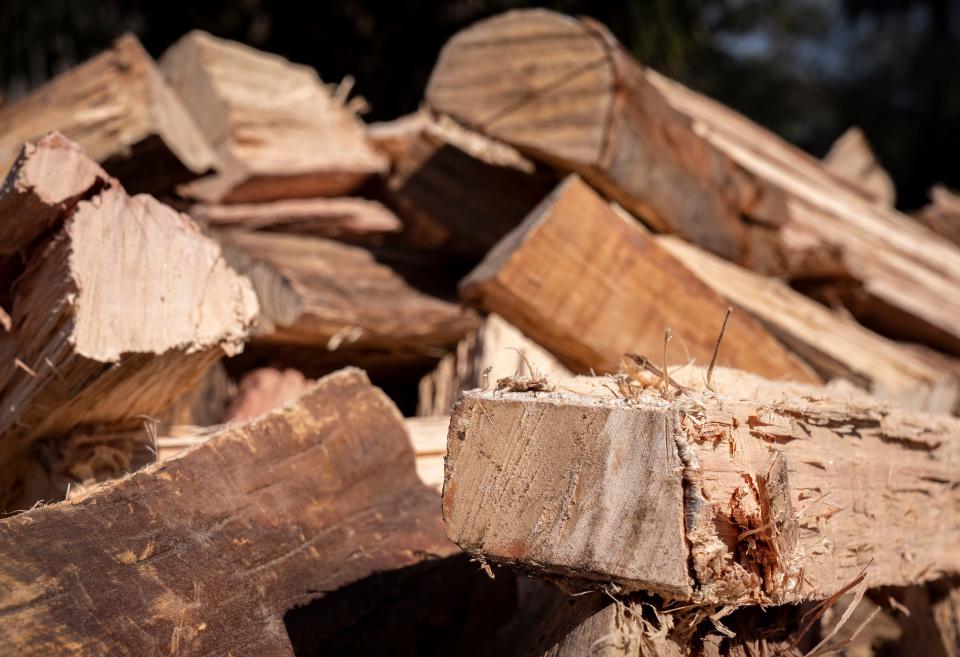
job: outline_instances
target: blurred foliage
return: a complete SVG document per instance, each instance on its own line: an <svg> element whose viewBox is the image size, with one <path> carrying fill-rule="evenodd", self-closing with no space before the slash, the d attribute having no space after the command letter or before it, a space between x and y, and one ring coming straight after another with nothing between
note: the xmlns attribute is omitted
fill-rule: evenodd
<svg viewBox="0 0 960 657"><path fill-rule="evenodd" d="M820 157L850 124L861 125L896 182L901 206L909 208L924 204L927 190L937 180L960 188L960 168L954 162L960 143L960 0L626 0L619 2L556 0L534 3L515 0L389 0L304 2L258 0L166 1L101 0L0 0L0 95L17 98L55 74L99 52L124 31L133 31L155 57L188 29L199 28L314 66L328 82L352 73L357 79L355 90L372 104L371 120L392 118L416 109L436 55L448 37L475 20L519 6L546 6L566 13L590 15L606 24L641 61L725 102Z"/></svg>

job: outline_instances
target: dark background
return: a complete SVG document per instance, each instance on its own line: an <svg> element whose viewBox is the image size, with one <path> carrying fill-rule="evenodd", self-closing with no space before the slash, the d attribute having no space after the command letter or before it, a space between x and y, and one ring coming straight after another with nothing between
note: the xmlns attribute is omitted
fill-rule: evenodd
<svg viewBox="0 0 960 657"><path fill-rule="evenodd" d="M199 28L314 66L326 82L336 82L348 73L357 77L356 91L373 106L366 120L385 120L415 110L439 49L450 35L473 21L517 6L547 6L567 13L591 15L605 23L643 62L729 104L819 157L824 155L832 141L850 125L860 124L897 186L899 207L910 210L924 204L928 188L938 180L960 188L960 0L701 0L627 0L619 2L572 0L532 3L507 0L456 0L449 2L414 0L307 2L256 0L220 0L211 2L108 0L89 2L62 0L0 0L0 95L15 100L51 76L99 52L124 31L133 31L155 57L190 28Z"/></svg>

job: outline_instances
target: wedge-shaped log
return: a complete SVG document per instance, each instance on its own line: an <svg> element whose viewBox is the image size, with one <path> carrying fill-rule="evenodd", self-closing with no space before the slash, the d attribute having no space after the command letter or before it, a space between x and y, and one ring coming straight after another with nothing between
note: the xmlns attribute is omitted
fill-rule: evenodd
<svg viewBox="0 0 960 657"><path fill-rule="evenodd" d="M372 174L384 172L388 161L369 144L363 125L341 97L324 86L314 70L234 42L217 38L196 30L183 37L161 57L161 67L221 160L218 176L189 185L185 193L209 202L252 202L323 195L334 196L347 193Z"/></svg>
<svg viewBox="0 0 960 657"><path fill-rule="evenodd" d="M4 340L0 376L0 469L3 475L0 497L4 509L19 485L14 474L6 471L12 460L40 436L63 436L80 425L138 423L137 415L159 415L222 355L239 353L259 310L251 283L225 264L218 243L204 236L189 218L145 195L130 197L113 179L86 200L42 206L43 212L28 212L30 205L6 200L19 194L17 184L6 184L0 194L0 226L41 221L48 230L27 253L25 268L13 287L12 328ZM63 146L45 160L47 168L62 168L64 177L97 165L82 160L74 148ZM31 179L51 186L34 186L30 193L37 198L57 197L61 190L55 174Z"/></svg>
<svg viewBox="0 0 960 657"><path fill-rule="evenodd" d="M781 281L767 278L731 263L673 236L658 236L656 242L680 261L706 285L729 300L740 310L750 313L784 344L802 357L826 380L842 378L900 406L938 412L951 412L960 400L960 378L949 369L926 362L922 356L861 326L849 317L843 317L794 290Z"/></svg>
<svg viewBox="0 0 960 657"><path fill-rule="evenodd" d="M56 129L78 143L88 155L102 164L107 171L120 179L129 191L156 193L171 191L176 185L211 171L217 163L216 155L154 62L133 35L125 35L116 41L111 49L59 76L22 100L0 106L0 170L6 171L17 156L24 142L33 141Z"/></svg>
<svg viewBox="0 0 960 657"><path fill-rule="evenodd" d="M442 51L425 93L430 107L486 134L514 145L527 154L580 173L595 186L658 230L674 232L716 253L759 270L800 279L832 279L845 284L834 289L859 318L896 337L927 342L960 354L960 250L889 207L880 207L829 172L821 163L735 112L638 64L604 27L588 19L576 19L543 10L513 11L475 24L453 37Z"/></svg>
<svg viewBox="0 0 960 657"><path fill-rule="evenodd" d="M477 317L469 310L418 291L390 268L378 263L368 250L328 240L264 232L225 231L220 234L249 260L244 270L255 284L264 313L261 324L265 330L254 338L256 344L280 346L316 347L325 352L373 352L396 356L433 357L444 348L454 344L477 324Z"/></svg>
<svg viewBox="0 0 960 657"><path fill-rule="evenodd" d="M444 538L435 493L419 483L401 417L392 403L357 370L345 370L322 379L294 404L246 424L228 427L187 453L151 466L64 503L37 509L0 521L0 605L4 638L0 655L86 655L166 653L200 655L272 656L293 654L283 623L286 611L377 572L394 570L453 553L456 549Z"/></svg>
<svg viewBox="0 0 960 657"><path fill-rule="evenodd" d="M576 176L571 176L537 207L523 223L500 242L487 257L461 284L461 295L507 320L578 372L615 372L625 351L661 359L665 329L669 327L678 338L671 346L670 362L685 362L692 357L705 366L710 361L729 302L709 288L629 217L617 212ZM783 347L762 326L744 313L733 313L722 348L722 363L771 377L817 381L807 366Z"/></svg>
<svg viewBox="0 0 960 657"><path fill-rule="evenodd" d="M615 395L608 380L585 378L558 383L556 392L468 391L453 413L448 441L443 508L449 536L469 552L529 570L588 580L613 581L625 590L649 590L673 599L724 604L782 603L822 599L840 590L864 571L869 586L913 584L960 571L960 518L955 512L960 504L960 419L896 410L865 397L833 397L813 386L782 387L741 374L713 379L721 394L671 386L671 395L635 386Z"/></svg>

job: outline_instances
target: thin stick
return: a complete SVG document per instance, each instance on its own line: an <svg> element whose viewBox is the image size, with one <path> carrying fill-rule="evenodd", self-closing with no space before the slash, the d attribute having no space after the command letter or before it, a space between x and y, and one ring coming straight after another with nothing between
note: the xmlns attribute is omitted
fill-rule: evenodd
<svg viewBox="0 0 960 657"><path fill-rule="evenodd" d="M706 386L711 392L718 393L712 382L712 375L718 358L720 345L724 336L728 321L734 309L734 306L729 306L726 313L712 356L706 375Z"/></svg>
<svg viewBox="0 0 960 657"><path fill-rule="evenodd" d="M668 327L664 331L663 354L663 377L662 381L663 391L665 395L669 392L669 376L667 362L667 344L672 337L672 330Z"/></svg>

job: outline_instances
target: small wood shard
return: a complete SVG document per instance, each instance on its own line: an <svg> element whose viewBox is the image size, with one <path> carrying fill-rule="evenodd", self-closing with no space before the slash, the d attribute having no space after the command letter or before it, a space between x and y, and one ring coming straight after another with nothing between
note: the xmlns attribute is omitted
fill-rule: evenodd
<svg viewBox="0 0 960 657"><path fill-rule="evenodd" d="M374 238L401 231L402 225L396 216L380 203L360 198L312 198L308 199L292 199L256 204L195 204L189 209L190 216L213 227L224 229L261 230L351 240Z"/></svg>

